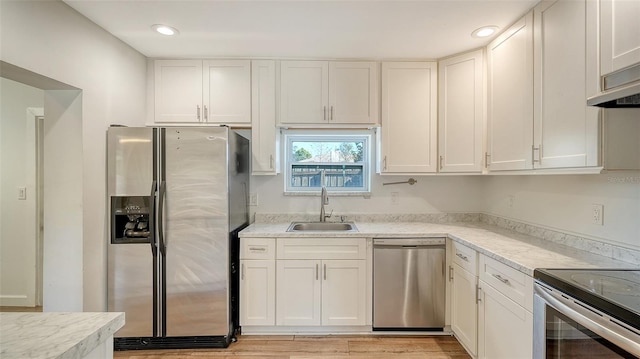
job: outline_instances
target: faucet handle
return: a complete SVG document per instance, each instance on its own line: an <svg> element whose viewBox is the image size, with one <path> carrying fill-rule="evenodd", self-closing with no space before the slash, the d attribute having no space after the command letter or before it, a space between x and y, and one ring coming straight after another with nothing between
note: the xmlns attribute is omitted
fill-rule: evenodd
<svg viewBox="0 0 640 359"><path fill-rule="evenodd" d="M331 218L333 213L333 209L332 209L329 215L325 215L325 218Z"/></svg>

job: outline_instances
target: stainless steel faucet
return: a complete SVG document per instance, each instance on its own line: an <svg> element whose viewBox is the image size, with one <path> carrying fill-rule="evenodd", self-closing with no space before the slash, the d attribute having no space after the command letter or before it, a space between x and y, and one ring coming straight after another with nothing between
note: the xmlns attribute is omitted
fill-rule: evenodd
<svg viewBox="0 0 640 359"><path fill-rule="evenodd" d="M321 191L321 197L320 218L320 222L325 222L326 218L330 218L332 214L328 215L329 216L325 215L325 208L324 206L329 204L329 200L326 188L323 184Z"/></svg>

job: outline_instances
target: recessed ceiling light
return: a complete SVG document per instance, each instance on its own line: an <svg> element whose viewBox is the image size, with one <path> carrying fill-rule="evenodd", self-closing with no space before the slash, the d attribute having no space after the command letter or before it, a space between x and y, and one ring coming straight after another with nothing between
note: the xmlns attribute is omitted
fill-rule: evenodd
<svg viewBox="0 0 640 359"><path fill-rule="evenodd" d="M166 25L158 24L154 24L156 25L152 25L152 29L161 34L169 36L176 35L180 32L176 29L172 27Z"/></svg>
<svg viewBox="0 0 640 359"><path fill-rule="evenodd" d="M492 35L498 30L498 26L484 26L473 31L471 35L472 37L481 38L488 37Z"/></svg>

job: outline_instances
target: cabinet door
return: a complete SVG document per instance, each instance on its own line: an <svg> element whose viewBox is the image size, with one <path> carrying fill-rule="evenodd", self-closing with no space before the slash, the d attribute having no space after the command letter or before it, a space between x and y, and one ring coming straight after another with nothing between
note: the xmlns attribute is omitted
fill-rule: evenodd
<svg viewBox="0 0 640 359"><path fill-rule="evenodd" d="M453 272L453 279L451 287L451 327L456 336L463 345L470 353L474 357L477 352L477 314L476 293L477 277L456 264L452 264Z"/></svg>
<svg viewBox="0 0 640 359"><path fill-rule="evenodd" d="M533 341L533 314L515 303L483 281L479 281L481 289L480 294L478 337L478 358L505 359L527 359L532 357Z"/></svg>
<svg viewBox="0 0 640 359"><path fill-rule="evenodd" d="M544 1L534 8L534 142L533 164L535 168L584 167L597 164L598 109L584 103L587 97L586 68L586 1L558 0L560 1Z"/></svg>
<svg viewBox="0 0 640 359"><path fill-rule="evenodd" d="M324 260L322 263L322 325L365 325L366 317L366 261L362 260Z"/></svg>
<svg viewBox="0 0 640 359"><path fill-rule="evenodd" d="M378 71L376 62L329 62L329 111L328 118L330 123L367 124L378 124Z"/></svg>
<svg viewBox="0 0 640 359"><path fill-rule="evenodd" d="M276 276L277 298L276 325L299 326L316 326L321 324L321 283L320 270L321 262L318 260L278 260Z"/></svg>
<svg viewBox="0 0 640 359"><path fill-rule="evenodd" d="M640 62L640 2L632 0L600 0L600 15L601 67L601 74L607 74L619 70Z"/></svg>
<svg viewBox="0 0 640 359"><path fill-rule="evenodd" d="M240 297L240 325L275 325L275 285L276 275L275 260L243 260L241 264Z"/></svg>
<svg viewBox="0 0 640 359"><path fill-rule="evenodd" d="M382 112L381 135L381 173L426 173L435 172L437 168L437 62L388 62L382 64Z"/></svg>
<svg viewBox="0 0 640 359"><path fill-rule="evenodd" d="M251 124L251 72L249 60L234 60L230 61L220 60L210 60L203 63L204 69L203 75L204 81L203 86L203 92L204 120L210 123L225 124Z"/></svg>
<svg viewBox="0 0 640 359"><path fill-rule="evenodd" d="M251 79L252 87L252 117L251 139L252 157L252 175L274 175L279 172L278 159L278 150L279 146L278 135L276 125L276 102L275 61L271 60L254 60L252 63Z"/></svg>
<svg viewBox="0 0 640 359"><path fill-rule="evenodd" d="M440 61L439 66L439 138L439 172L481 172L483 155L484 101L484 70L483 51L480 50L457 56Z"/></svg>
<svg viewBox="0 0 640 359"><path fill-rule="evenodd" d="M533 118L533 47L532 24L533 16L531 11L487 46L488 62L488 118L489 140L488 144L489 160L489 167L490 171L505 170L519 170L532 168Z"/></svg>
<svg viewBox="0 0 640 359"><path fill-rule="evenodd" d="M328 62L324 61L282 61L280 65L280 123L310 124L327 123L328 115Z"/></svg>
<svg viewBox="0 0 640 359"><path fill-rule="evenodd" d="M156 60L154 64L154 87L155 91L154 96L155 122L160 123L165 123L174 122L178 123L191 122L201 122L203 119L202 96L202 60Z"/></svg>

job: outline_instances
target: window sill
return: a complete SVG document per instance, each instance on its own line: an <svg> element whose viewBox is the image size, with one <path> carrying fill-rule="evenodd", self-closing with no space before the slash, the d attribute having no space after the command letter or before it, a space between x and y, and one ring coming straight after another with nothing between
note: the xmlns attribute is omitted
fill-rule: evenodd
<svg viewBox="0 0 640 359"><path fill-rule="evenodd" d="M371 192L330 192L329 190L328 195L330 197L362 197L367 199L371 197ZM315 197L320 197L320 189L316 192L284 192L283 195L286 196Z"/></svg>

